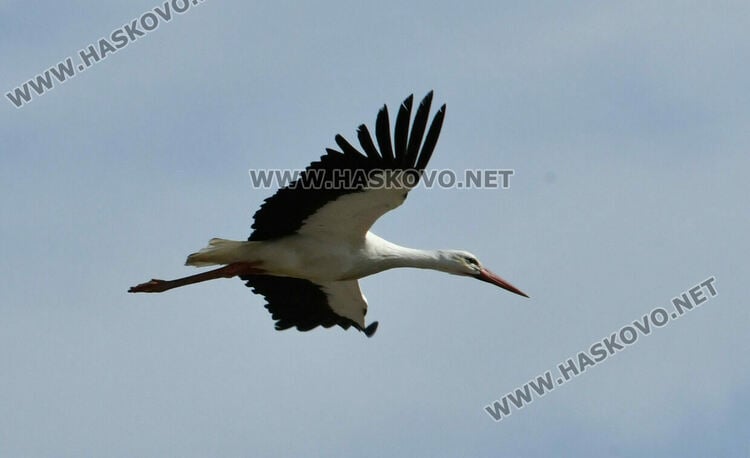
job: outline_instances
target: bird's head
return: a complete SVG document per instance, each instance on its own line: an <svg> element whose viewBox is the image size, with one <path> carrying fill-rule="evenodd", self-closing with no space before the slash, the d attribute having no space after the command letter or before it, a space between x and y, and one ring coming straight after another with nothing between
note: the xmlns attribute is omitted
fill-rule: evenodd
<svg viewBox="0 0 750 458"><path fill-rule="evenodd" d="M473 254L465 251L455 250L440 250L441 263L447 273L458 275L470 276L475 278L495 285L514 293L525 297L529 297L528 295L505 280L484 267Z"/></svg>

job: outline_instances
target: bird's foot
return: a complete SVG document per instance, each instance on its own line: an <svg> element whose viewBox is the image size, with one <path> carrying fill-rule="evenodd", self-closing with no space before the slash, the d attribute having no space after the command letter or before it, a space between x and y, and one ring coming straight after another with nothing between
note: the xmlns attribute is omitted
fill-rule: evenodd
<svg viewBox="0 0 750 458"><path fill-rule="evenodd" d="M171 282L167 281L158 279L153 279L149 281L132 287L127 292L133 293L142 292L153 293L157 293L165 291L170 289L169 284Z"/></svg>

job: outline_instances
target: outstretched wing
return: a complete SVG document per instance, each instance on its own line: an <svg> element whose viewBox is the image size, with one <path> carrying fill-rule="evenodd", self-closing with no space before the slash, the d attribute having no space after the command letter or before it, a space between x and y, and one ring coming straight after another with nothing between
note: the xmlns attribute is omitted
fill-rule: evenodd
<svg viewBox="0 0 750 458"><path fill-rule="evenodd" d="M352 326L363 332L369 337L374 334L378 323L374 322L366 327L364 318L367 310L367 303L359 288L358 281L345 281L317 283L302 279L261 275L249 275L241 278L247 281L247 286L253 288L253 292L263 295L267 302L266 306L276 323L276 330L282 330L294 327L301 331L308 331L320 325L327 328L338 325L345 330Z"/></svg>
<svg viewBox="0 0 750 458"><path fill-rule="evenodd" d="M297 181L268 198L255 214L251 241L266 240L301 233L323 233L342 238L363 238L374 222L386 212L401 205L410 189L416 185L434 150L445 114L445 104L438 110L428 128L428 118L433 92L429 92L418 106L412 123L411 118L413 94L404 100L397 114L392 142L388 110L385 105L378 113L375 128L376 146L365 124L358 127L358 139L364 154L339 135L334 138L341 151L330 149L317 161L308 166Z"/></svg>

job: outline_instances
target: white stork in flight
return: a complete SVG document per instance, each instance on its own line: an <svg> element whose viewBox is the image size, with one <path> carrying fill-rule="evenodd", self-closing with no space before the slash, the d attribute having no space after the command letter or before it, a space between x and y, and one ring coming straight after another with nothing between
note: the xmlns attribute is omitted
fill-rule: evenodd
<svg viewBox="0 0 750 458"><path fill-rule="evenodd" d="M523 292L487 269L471 253L454 250L422 250L403 247L380 238L368 230L380 216L402 204L410 190L416 185L434 150L445 115L445 104L440 108L427 128L432 95L431 91L419 104L410 129L413 96L407 97L398 110L392 143L388 110L386 105L379 111L375 126L376 147L366 125L360 125L357 133L364 155L339 134L334 138L341 151L330 149L317 161L308 166L295 183L283 188L267 199L254 216L253 232L247 241L235 241L213 238L207 247L188 256L186 265L197 266L223 265L217 269L170 281L154 279L130 288L129 292L161 292L177 287L218 278L240 277L253 292L264 296L277 330L295 327L301 331L338 325L345 330L352 326L371 337L377 328L377 320L366 326L367 301L359 289L358 279L392 268L407 267L430 269L474 278L494 284L511 292L527 297ZM341 179L359 174L368 178L343 183ZM321 180L312 188L313 174Z"/></svg>

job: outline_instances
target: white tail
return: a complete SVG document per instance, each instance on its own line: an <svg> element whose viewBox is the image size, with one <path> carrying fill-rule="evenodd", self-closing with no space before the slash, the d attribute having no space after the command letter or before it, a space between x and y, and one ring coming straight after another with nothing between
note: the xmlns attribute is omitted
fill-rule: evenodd
<svg viewBox="0 0 750 458"><path fill-rule="evenodd" d="M218 238L214 238L209 241L208 246L195 253L190 254L187 258L185 265L199 267L230 264L236 262L246 262L250 259L249 257L251 246L258 242L236 241Z"/></svg>

